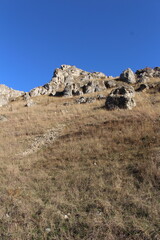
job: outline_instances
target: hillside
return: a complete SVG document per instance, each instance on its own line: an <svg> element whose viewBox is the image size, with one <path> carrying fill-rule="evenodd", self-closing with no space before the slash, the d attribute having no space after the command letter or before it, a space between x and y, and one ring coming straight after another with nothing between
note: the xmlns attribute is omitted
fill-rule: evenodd
<svg viewBox="0 0 160 240"><path fill-rule="evenodd" d="M0 95L7 95L7 101L0 109L0 123L1 127L0 136L0 186L1 190L0 205L0 239L5 240L109 240L160 240L160 74L160 69L139 70L133 75L129 69L128 81L123 76L117 77L108 77L100 73L89 74L86 79L86 72L77 70L65 78L61 77L58 69L50 82L47 86L38 87L28 93L18 92L17 98L8 97L8 91ZM111 91L119 87L129 85L136 90L134 98L137 105L130 109L118 107L111 111L106 108L106 98ZM87 103L80 104L82 97L90 99ZM85 79L80 79L79 74Z"/></svg>

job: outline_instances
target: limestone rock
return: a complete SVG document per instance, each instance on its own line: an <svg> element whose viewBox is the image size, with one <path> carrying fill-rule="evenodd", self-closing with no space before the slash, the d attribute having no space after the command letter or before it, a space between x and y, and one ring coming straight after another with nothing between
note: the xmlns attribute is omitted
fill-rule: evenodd
<svg viewBox="0 0 160 240"><path fill-rule="evenodd" d="M32 97L34 97L42 95L50 95L50 94L54 95L56 94L56 90L54 85L49 84L45 84L44 86L37 87L33 89L29 92L29 95Z"/></svg>
<svg viewBox="0 0 160 240"><path fill-rule="evenodd" d="M131 109L136 106L136 103L134 99L135 92L133 87L125 86L121 86L123 87L116 88L116 89L111 91L111 92L106 99L106 101L105 105L108 110L121 109Z"/></svg>
<svg viewBox="0 0 160 240"><path fill-rule="evenodd" d="M144 75L140 77L137 82L142 83L146 83L150 81L150 78L148 76Z"/></svg>
<svg viewBox="0 0 160 240"><path fill-rule="evenodd" d="M104 81L88 81L83 87L83 92L84 94L97 92L105 90L106 87L105 86Z"/></svg>
<svg viewBox="0 0 160 240"><path fill-rule="evenodd" d="M135 91L139 92L143 92L147 90L148 88L149 90L149 86L146 84L141 84L137 90Z"/></svg>
<svg viewBox="0 0 160 240"><path fill-rule="evenodd" d="M80 69L74 66L68 65L61 65L61 67L56 69L55 70L52 78L51 81L43 86L37 87L31 90L29 93L30 96L33 97L41 95L52 95L52 96L56 95L56 92L61 92L58 90L63 88L63 95L66 96L79 95L83 94L83 88L85 85L88 90L84 90L89 93L90 92L101 91L105 89L104 81L96 81L98 78L98 80L107 78L107 76L103 73L99 72L95 72L91 73ZM95 82L90 85L90 83L91 81Z"/></svg>
<svg viewBox="0 0 160 240"><path fill-rule="evenodd" d="M2 84L0 84L0 106L6 105L9 101L14 100L19 97L25 94L23 93L25 92L21 91L15 90L6 86Z"/></svg>
<svg viewBox="0 0 160 240"><path fill-rule="evenodd" d="M7 117L4 115L0 115L0 122L3 122L8 121Z"/></svg>
<svg viewBox="0 0 160 240"><path fill-rule="evenodd" d="M117 86L117 82L114 80L107 80L109 81L105 81L105 84L106 88L112 88Z"/></svg>
<svg viewBox="0 0 160 240"><path fill-rule="evenodd" d="M98 100L107 99L105 98L107 97L102 94L98 94L97 96L97 100Z"/></svg>
<svg viewBox="0 0 160 240"><path fill-rule="evenodd" d="M155 73L154 69L150 68L151 67L145 67L147 68L137 70L136 73L136 74L138 78L147 77L154 77L154 71Z"/></svg>
<svg viewBox="0 0 160 240"><path fill-rule="evenodd" d="M82 96L81 98L80 96L80 98L76 100L76 103L82 104L87 103L91 103L97 100L96 99L95 97L87 97L87 98Z"/></svg>
<svg viewBox="0 0 160 240"><path fill-rule="evenodd" d="M134 72L129 68L125 70L121 73L120 77L120 81L121 80L127 83L132 84L136 83L136 78Z"/></svg>
<svg viewBox="0 0 160 240"><path fill-rule="evenodd" d="M31 99L27 100L27 102L25 106L26 107L30 107L34 105L35 104L33 100L30 98Z"/></svg>
<svg viewBox="0 0 160 240"><path fill-rule="evenodd" d="M160 67L155 67L154 70L154 77L160 77Z"/></svg>
<svg viewBox="0 0 160 240"><path fill-rule="evenodd" d="M53 77L51 81L52 82L54 82L58 84L67 83L71 83L79 81L84 81L94 79L100 79L107 78L107 76L103 73L99 72L95 72L91 73L80 69L75 67L76 66L66 65L61 65L61 67L56 69L54 72Z"/></svg>
<svg viewBox="0 0 160 240"><path fill-rule="evenodd" d="M73 85L69 84L67 84L63 92L63 96L67 97L72 96Z"/></svg>

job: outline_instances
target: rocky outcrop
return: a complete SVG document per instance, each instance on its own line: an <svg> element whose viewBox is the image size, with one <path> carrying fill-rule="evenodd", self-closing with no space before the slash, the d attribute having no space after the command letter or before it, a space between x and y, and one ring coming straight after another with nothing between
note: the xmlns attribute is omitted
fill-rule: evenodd
<svg viewBox="0 0 160 240"><path fill-rule="evenodd" d="M146 78L160 77L160 67L155 67L154 69L149 67L148 67L141 69L137 70L135 74L136 74L137 78L141 81L141 78L143 83L143 79Z"/></svg>
<svg viewBox="0 0 160 240"><path fill-rule="evenodd" d="M6 86L2 84L0 86L0 106L6 105L9 101L12 101L21 96L25 94L24 93L23 91L13 90L13 89Z"/></svg>
<svg viewBox="0 0 160 240"><path fill-rule="evenodd" d="M145 67L147 68L137 70L136 73L136 74L138 78L147 77L154 77L154 71L155 73L154 69L150 68L151 67Z"/></svg>
<svg viewBox="0 0 160 240"><path fill-rule="evenodd" d="M121 109L131 109L136 106L136 103L134 99L135 93L134 88L131 86L123 86L121 87L116 89L111 91L111 92L106 99L106 101L105 105L108 110Z"/></svg>
<svg viewBox="0 0 160 240"><path fill-rule="evenodd" d="M49 94L54 95L56 94L56 89L55 85L50 84L46 84L43 86L37 87L33 89L29 92L29 95L32 97L34 97L42 95L51 95Z"/></svg>
<svg viewBox="0 0 160 240"><path fill-rule="evenodd" d="M99 91L101 91L105 89L105 85L103 79L107 78L108 77L104 74L100 72L95 72L91 73L80 69L75 67L76 66L65 65L61 65L61 67L56 69L52 78L51 81L43 86L37 87L33 89L29 92L30 96L33 97L41 95L50 95L54 96L59 89L63 89L63 95L66 96L80 95L84 93L89 93ZM97 80L103 80L101 81L95 81Z"/></svg>
<svg viewBox="0 0 160 240"><path fill-rule="evenodd" d="M136 78L134 72L129 68L125 70L121 73L120 78L120 80L130 84L132 84L136 83Z"/></svg>
<svg viewBox="0 0 160 240"><path fill-rule="evenodd" d="M106 75L100 72L95 72L91 73L80 69L74 66L68 65L61 65L61 67L56 69L54 72L53 78L52 79L50 83L56 83L58 85L60 84L73 83L81 81L97 79L101 79L106 78Z"/></svg>

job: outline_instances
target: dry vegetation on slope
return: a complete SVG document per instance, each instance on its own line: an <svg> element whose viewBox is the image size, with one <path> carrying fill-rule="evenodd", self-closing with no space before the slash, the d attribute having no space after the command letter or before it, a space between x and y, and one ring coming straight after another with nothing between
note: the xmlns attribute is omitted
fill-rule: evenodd
<svg viewBox="0 0 160 240"><path fill-rule="evenodd" d="M1 190L0 203L0 239L5 240L82 240L160 240L160 234L160 107L160 93L151 94L143 93L137 93L136 97L137 105L132 111L126 110L107 111L103 108L105 99L89 104L78 104L62 105L66 102L73 103L73 98L64 98L41 96L34 100L38 103L30 108L24 108L22 100L10 103L8 106L1 108L1 113L7 117L8 121L0 122L1 127L0 138L0 186ZM35 138L39 136L44 136L47 130L55 128L60 125L64 126L58 137L52 141L40 146L38 150L25 156L22 153L31 148Z"/></svg>

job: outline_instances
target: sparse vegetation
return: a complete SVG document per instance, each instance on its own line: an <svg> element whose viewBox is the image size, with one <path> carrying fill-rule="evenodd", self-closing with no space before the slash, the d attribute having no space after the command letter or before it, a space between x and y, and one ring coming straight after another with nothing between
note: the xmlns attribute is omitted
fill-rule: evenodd
<svg viewBox="0 0 160 240"><path fill-rule="evenodd" d="M137 107L131 111L125 110L108 111L103 108L105 100L97 101L93 103L81 105L77 104L63 105L66 101L72 103L76 98L63 98L43 96L35 98L36 105L25 109L21 100L13 102L1 109L1 113L7 117L8 121L0 122L1 127L0 138L0 186L1 190L0 205L0 235L2 240L81 240L160 240L160 234L160 122L159 93L150 94L146 93L136 95ZM47 130L54 128L58 124L65 124L63 131L55 141L42 147L32 154L24 156L20 155L31 146L31 143L35 137L44 135Z"/></svg>

